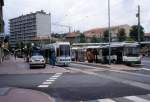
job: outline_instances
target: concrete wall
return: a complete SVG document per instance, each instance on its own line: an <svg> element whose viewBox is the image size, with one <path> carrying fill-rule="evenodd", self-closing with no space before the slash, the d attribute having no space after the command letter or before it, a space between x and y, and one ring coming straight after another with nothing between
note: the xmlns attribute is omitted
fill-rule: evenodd
<svg viewBox="0 0 150 102"><path fill-rule="evenodd" d="M37 13L36 16L37 30L37 35L42 35L40 36L45 35L49 35L51 31L50 26L51 26L50 15L48 14Z"/></svg>

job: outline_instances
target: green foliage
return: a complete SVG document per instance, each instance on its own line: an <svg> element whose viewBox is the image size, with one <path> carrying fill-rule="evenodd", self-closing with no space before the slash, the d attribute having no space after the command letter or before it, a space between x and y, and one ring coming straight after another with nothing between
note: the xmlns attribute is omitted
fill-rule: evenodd
<svg viewBox="0 0 150 102"><path fill-rule="evenodd" d="M125 30L126 29L123 28L119 29L119 31L117 35L118 41L121 42L126 40L126 35Z"/></svg>
<svg viewBox="0 0 150 102"><path fill-rule="evenodd" d="M86 39L84 34L82 32L79 37L79 43L86 43Z"/></svg>
<svg viewBox="0 0 150 102"><path fill-rule="evenodd" d="M134 41L131 37L127 37L126 40L127 41Z"/></svg>
<svg viewBox="0 0 150 102"><path fill-rule="evenodd" d="M136 41L138 41L138 26L137 25L133 25L131 28L130 33L130 37ZM144 29L141 25L140 28L140 38L142 42L144 39Z"/></svg>
<svg viewBox="0 0 150 102"><path fill-rule="evenodd" d="M99 39L94 35L91 39L91 43L98 43L99 41Z"/></svg>
<svg viewBox="0 0 150 102"><path fill-rule="evenodd" d="M104 30L103 40L104 42L108 42L109 40L109 31L107 29L105 32Z"/></svg>

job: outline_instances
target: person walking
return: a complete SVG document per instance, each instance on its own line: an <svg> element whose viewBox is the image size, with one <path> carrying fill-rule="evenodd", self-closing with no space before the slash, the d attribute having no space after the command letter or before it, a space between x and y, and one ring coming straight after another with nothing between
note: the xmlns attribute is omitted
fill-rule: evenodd
<svg viewBox="0 0 150 102"><path fill-rule="evenodd" d="M17 55L15 50L14 55L16 61L16 59Z"/></svg>

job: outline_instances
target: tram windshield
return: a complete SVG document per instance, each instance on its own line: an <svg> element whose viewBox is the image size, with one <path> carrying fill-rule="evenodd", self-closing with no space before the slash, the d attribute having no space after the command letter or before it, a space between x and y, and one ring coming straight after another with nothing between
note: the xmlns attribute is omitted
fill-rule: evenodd
<svg viewBox="0 0 150 102"><path fill-rule="evenodd" d="M140 49L138 48L140 47L126 47L124 51L125 51L125 55L128 56L139 56Z"/></svg>
<svg viewBox="0 0 150 102"><path fill-rule="evenodd" d="M70 46L68 45L60 45L60 56L70 56Z"/></svg>

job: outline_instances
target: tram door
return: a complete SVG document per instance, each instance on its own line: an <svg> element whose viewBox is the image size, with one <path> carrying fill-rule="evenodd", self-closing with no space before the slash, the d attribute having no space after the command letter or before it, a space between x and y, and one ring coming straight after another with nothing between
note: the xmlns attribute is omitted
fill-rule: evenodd
<svg viewBox="0 0 150 102"><path fill-rule="evenodd" d="M117 60L117 64L121 64L123 61L123 48L116 48L116 52Z"/></svg>

